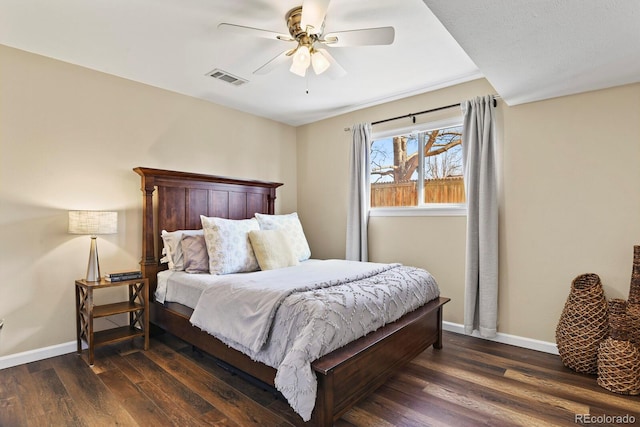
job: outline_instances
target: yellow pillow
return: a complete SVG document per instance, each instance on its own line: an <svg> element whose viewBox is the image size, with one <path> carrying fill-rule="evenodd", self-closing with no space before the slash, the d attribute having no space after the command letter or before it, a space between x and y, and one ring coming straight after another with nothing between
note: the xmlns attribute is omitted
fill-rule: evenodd
<svg viewBox="0 0 640 427"><path fill-rule="evenodd" d="M249 238L255 255L261 270L268 270L282 268L297 265L298 261L297 257L293 251L289 239L285 233L280 230L253 230L249 232Z"/></svg>

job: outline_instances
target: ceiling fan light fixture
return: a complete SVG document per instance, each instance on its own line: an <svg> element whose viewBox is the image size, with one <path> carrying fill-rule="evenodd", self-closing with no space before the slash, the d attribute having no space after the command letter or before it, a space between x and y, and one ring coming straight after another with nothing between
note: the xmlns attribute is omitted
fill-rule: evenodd
<svg viewBox="0 0 640 427"><path fill-rule="evenodd" d="M293 61L307 67L310 65L310 56L311 56L309 48L306 46L302 45L300 46L299 46L295 53L293 57Z"/></svg>
<svg viewBox="0 0 640 427"><path fill-rule="evenodd" d="M302 77L304 77L309 66L311 62L311 55L308 46L300 45L293 56L292 60L292 64L290 70L293 73Z"/></svg>
<svg viewBox="0 0 640 427"><path fill-rule="evenodd" d="M308 67L313 66L314 71L318 76L331 67L331 79L343 76L347 73L324 47L328 46L339 47L389 45L393 43L395 38L395 29L389 26L373 28L355 29L325 34L324 29L326 16L331 0L302 0L303 4L288 11L285 15L286 24L290 35L281 34L266 30L241 25L224 23L218 25L219 29L240 33L251 34L281 41L295 43L294 48L285 50L257 69L252 73L261 75L267 73L286 61L291 60L290 71L294 74L305 77Z"/></svg>
<svg viewBox="0 0 640 427"><path fill-rule="evenodd" d="M322 73L328 69L330 65L330 63L326 57L322 53L318 51L314 51L311 57L311 61L314 72L318 75Z"/></svg>
<svg viewBox="0 0 640 427"><path fill-rule="evenodd" d="M294 61L291 66L289 71L301 77L305 77L307 67L299 64Z"/></svg>

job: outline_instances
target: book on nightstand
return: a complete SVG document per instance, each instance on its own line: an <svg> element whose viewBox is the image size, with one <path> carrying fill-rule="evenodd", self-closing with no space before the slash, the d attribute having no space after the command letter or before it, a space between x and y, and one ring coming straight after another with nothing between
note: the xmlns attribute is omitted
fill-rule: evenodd
<svg viewBox="0 0 640 427"><path fill-rule="evenodd" d="M110 282L126 281L127 280L142 279L142 272L138 270L139 271L129 271L117 272L105 274L104 279L105 281Z"/></svg>

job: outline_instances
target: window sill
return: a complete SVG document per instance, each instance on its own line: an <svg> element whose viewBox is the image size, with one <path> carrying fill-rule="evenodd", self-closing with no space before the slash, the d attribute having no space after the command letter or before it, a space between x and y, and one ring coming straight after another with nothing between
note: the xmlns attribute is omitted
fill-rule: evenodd
<svg viewBox="0 0 640 427"><path fill-rule="evenodd" d="M378 208L371 208L369 212L369 217L402 217L425 216L467 216L467 209L466 204L439 204L437 205L428 205L417 207L400 207Z"/></svg>

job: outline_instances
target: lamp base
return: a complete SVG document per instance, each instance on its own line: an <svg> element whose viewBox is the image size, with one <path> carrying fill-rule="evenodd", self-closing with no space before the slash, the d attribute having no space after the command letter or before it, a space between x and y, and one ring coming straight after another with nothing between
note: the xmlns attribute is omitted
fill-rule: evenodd
<svg viewBox="0 0 640 427"><path fill-rule="evenodd" d="M91 241L90 252L87 270L86 277L86 282L99 282L101 277L98 256L97 243L96 236L91 236Z"/></svg>

